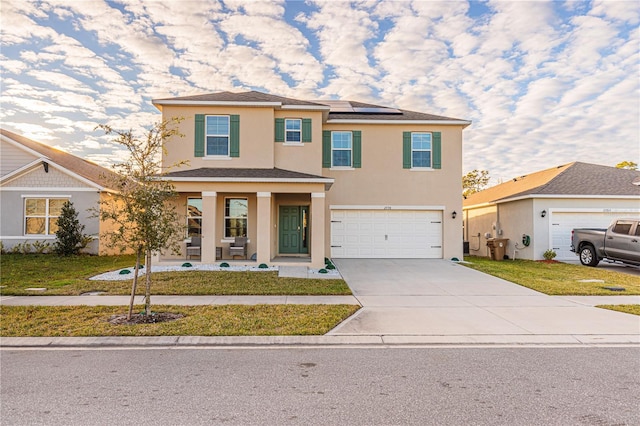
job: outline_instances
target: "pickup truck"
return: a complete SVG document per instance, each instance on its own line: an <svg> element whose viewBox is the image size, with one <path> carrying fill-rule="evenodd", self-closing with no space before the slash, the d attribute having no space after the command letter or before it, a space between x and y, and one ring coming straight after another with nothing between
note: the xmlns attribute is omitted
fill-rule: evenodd
<svg viewBox="0 0 640 426"><path fill-rule="evenodd" d="M601 260L606 259L610 261L617 261L634 265L640 265L640 220L636 219L619 219L613 221L609 228L605 229L573 229L571 237L571 251L578 254L581 264L596 267Z"/></svg>

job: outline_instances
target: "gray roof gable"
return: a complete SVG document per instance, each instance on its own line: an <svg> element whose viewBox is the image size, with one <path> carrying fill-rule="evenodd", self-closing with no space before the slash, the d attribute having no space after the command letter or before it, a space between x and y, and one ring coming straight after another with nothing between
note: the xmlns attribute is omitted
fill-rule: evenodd
<svg viewBox="0 0 640 426"><path fill-rule="evenodd" d="M39 142L30 139L4 129L0 129L0 134L5 137L33 151L50 160L56 164L102 187L116 189L111 183L109 179L105 179L106 176L116 176L113 171L81 158Z"/></svg>
<svg viewBox="0 0 640 426"><path fill-rule="evenodd" d="M301 100L268 94L256 91L238 92L233 92L226 91L222 92L171 98L156 99L152 102L161 104L164 101L170 101L174 103L182 101L187 102L216 102L259 103L281 103L282 105L311 106L323 107L324 105L308 101Z"/></svg>
<svg viewBox="0 0 640 426"><path fill-rule="evenodd" d="M636 196L640 198L640 187L632 182L640 178L640 171L621 169L615 167L579 162L574 162L514 178L508 181L471 195L464 202L464 206L471 206L502 201L510 199L536 195L545 196L607 196Z"/></svg>

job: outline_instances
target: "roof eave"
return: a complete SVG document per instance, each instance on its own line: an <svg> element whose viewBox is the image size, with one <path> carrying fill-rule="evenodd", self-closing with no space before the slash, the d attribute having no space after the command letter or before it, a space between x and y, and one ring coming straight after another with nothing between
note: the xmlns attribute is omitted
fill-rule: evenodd
<svg viewBox="0 0 640 426"><path fill-rule="evenodd" d="M396 124L400 125L409 124L443 125L457 125L465 127L470 125L472 121L458 120L392 120L370 119L329 119L325 122L328 124Z"/></svg>
<svg viewBox="0 0 640 426"><path fill-rule="evenodd" d="M151 101L153 105L195 106L234 106L257 107L278 107L283 106L281 102L244 101L208 101L186 100L164 99L156 99Z"/></svg>

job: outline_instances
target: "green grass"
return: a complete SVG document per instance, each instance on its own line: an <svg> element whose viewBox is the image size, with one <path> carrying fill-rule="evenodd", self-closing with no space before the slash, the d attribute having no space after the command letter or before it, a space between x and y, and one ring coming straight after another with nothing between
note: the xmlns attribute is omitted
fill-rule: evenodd
<svg viewBox="0 0 640 426"><path fill-rule="evenodd" d="M0 306L0 336L5 337L25 336L32 337L49 337L60 336L71 337L94 336L188 336L303 335L323 335L358 310L359 306L349 305L257 305L253 306L237 305L211 306L167 306L157 305L152 307L154 312L168 312L184 314L183 318L173 321L153 324L117 325L110 324L108 320L111 315L126 313L126 307L118 306Z"/></svg>
<svg viewBox="0 0 640 426"><path fill-rule="evenodd" d="M560 263L546 263L527 260L515 260L493 261L487 258L477 257L465 257L465 261L472 262L463 265L549 295L640 295L640 280L638 276L579 265ZM616 286L623 287L627 290L622 292L607 290L604 286ZM581 280L601 280L605 282L578 282Z"/></svg>
<svg viewBox="0 0 640 426"><path fill-rule="evenodd" d="M640 316L640 305L600 305L595 307L606 309L622 312L626 313Z"/></svg>
<svg viewBox="0 0 640 426"><path fill-rule="evenodd" d="M1 282L4 287L0 291L4 295L79 295L86 292L99 291L112 295L125 295L130 294L132 280L116 281L91 281L87 278L106 272L132 266L135 262L134 256L119 256L115 257L99 256L83 256L62 258L52 255L1 255ZM351 291L342 279L321 279L281 278L277 276L277 272L233 272L223 271L217 272L192 270L188 271L152 273L152 295L350 295ZM43 287L48 290L42 292L26 291L31 287ZM144 281L139 281L138 294L143 294Z"/></svg>

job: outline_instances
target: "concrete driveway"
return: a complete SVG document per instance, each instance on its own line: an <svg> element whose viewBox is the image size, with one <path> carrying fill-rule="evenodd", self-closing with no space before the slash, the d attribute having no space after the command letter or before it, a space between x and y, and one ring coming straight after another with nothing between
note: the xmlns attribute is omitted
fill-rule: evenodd
<svg viewBox="0 0 640 426"><path fill-rule="evenodd" d="M551 297L446 260L390 259L335 259L335 264L363 307L360 311L331 331L330 335L382 335L387 343L584 343L640 343L640 317L592 307L583 301L577 302L568 297ZM626 298L631 303L640 303L640 298L616 296Z"/></svg>

